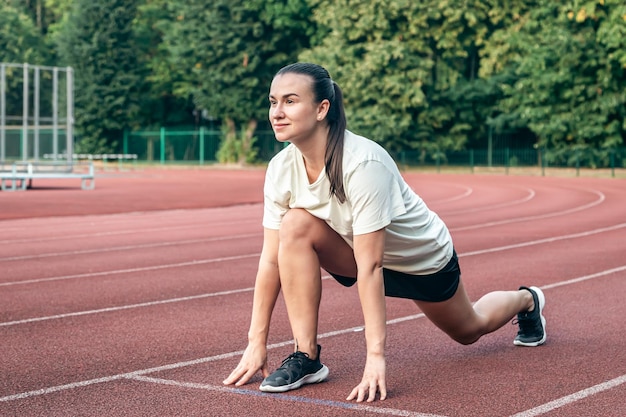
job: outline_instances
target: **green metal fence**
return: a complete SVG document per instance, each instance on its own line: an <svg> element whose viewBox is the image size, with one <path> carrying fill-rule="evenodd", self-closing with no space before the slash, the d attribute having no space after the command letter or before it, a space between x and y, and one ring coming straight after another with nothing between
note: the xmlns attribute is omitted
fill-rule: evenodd
<svg viewBox="0 0 626 417"><path fill-rule="evenodd" d="M512 168L536 167L543 171L548 168L569 168L574 169L578 172L582 169L608 169L613 170L626 168L626 147L606 150L589 150L583 151L575 148L556 151L538 148L517 149L509 148L487 150L483 149L472 149L460 151L445 151L428 153L413 151L405 151L392 153L398 163L406 167L469 167L472 171L476 168L502 167L507 171Z"/></svg>
<svg viewBox="0 0 626 417"><path fill-rule="evenodd" d="M600 150L588 149L584 150L573 147L557 151L548 149L534 148L517 149L511 148L473 149L458 151L412 151L390 152L402 167L455 168L467 168L473 171L477 168L488 167L499 167L508 170L513 168L534 167L543 170L547 168L570 168L578 170L585 168L614 170L626 168L626 147ZM215 163L222 135L221 130L210 130L202 127L198 129L177 130L164 128L154 130L128 131L118 141L112 153L122 157L131 156L135 161L161 164L180 164L199 165ZM41 129L36 133L29 130L27 142L23 140L23 130L6 130L3 153L5 157L3 162L23 159L22 146L24 142L28 144L28 159L34 160L54 158L56 154L62 154L66 151L61 144L65 144L65 133L62 129L55 133ZM276 141L272 131L260 131L255 134L255 144L258 162L263 164L283 148L283 144Z"/></svg>
<svg viewBox="0 0 626 417"><path fill-rule="evenodd" d="M590 150L565 149L558 152L547 149L528 148L524 149L500 148L496 149L474 149L459 151L424 152L420 151L391 152L400 164L407 166L463 166L467 167L482 166L517 167L531 166L542 167L626 168L626 147L600 151ZM177 162L200 163L215 162L222 135L221 131L202 128L195 130L171 130L162 128L154 131L138 131L126 133L117 152L128 154L136 154L141 161L153 161L164 164ZM258 162L267 161L281 149L283 145L275 140L272 131L263 131L255 133Z"/></svg>
<svg viewBox="0 0 626 417"><path fill-rule="evenodd" d="M216 156L222 136L222 132L218 130L209 130L202 127L196 130L173 130L162 128L158 130L126 132L117 151L126 154L136 154L138 160L157 162L162 164L171 163L194 163L203 164L216 162ZM259 161L267 161L281 149L282 145L275 140L272 132L258 132L255 136L255 144Z"/></svg>

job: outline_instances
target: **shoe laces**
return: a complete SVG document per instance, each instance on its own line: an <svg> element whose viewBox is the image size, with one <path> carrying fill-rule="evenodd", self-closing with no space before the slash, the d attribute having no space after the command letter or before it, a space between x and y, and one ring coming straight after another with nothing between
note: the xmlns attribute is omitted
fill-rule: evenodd
<svg viewBox="0 0 626 417"><path fill-rule="evenodd" d="M310 358L308 354L303 352L297 351L296 351L283 360L281 365L279 369L285 369L288 367L288 363L295 361L301 364L306 360L310 360Z"/></svg>
<svg viewBox="0 0 626 417"><path fill-rule="evenodd" d="M532 312L527 312L523 314L518 314L517 317L512 322L513 325L518 325L521 332L526 333L526 332L535 330L538 326L538 323Z"/></svg>

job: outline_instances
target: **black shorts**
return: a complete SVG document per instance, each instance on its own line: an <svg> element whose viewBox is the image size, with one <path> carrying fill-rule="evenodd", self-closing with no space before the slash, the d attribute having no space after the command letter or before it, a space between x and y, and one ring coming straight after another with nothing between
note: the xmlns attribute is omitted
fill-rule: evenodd
<svg viewBox="0 0 626 417"><path fill-rule="evenodd" d="M455 293L458 287L460 280L460 269L456 252L453 250L453 256L446 266L441 270L435 273L427 275L412 275L383 268L383 272L385 291L386 296L433 302L440 302L450 299ZM349 287L356 283L356 278L345 277L331 273L332 276L342 285Z"/></svg>

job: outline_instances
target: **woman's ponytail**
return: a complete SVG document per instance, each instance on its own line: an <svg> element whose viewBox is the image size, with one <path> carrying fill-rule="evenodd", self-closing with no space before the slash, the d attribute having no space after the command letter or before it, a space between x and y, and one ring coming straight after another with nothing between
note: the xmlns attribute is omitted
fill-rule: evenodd
<svg viewBox="0 0 626 417"><path fill-rule="evenodd" d="M325 154L325 162L326 172L330 182L330 194L335 196L341 204L346 201L346 196L343 181L343 162L344 140L345 132L347 124L343 102L343 95L339 86L332 80L334 96L330 103L331 103L328 116L329 132Z"/></svg>

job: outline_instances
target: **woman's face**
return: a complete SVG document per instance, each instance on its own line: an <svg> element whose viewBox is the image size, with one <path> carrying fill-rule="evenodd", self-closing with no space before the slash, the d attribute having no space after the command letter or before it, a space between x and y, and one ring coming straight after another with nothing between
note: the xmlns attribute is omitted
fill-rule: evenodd
<svg viewBox="0 0 626 417"><path fill-rule="evenodd" d="M329 104L328 100L324 100L320 103L315 103L315 98L312 89L312 79L306 75L291 73L285 73L275 77L271 84L269 98L270 103L269 118L277 140L281 142L289 141L295 144L311 137L327 113Z"/></svg>

